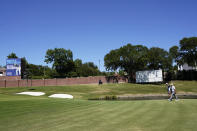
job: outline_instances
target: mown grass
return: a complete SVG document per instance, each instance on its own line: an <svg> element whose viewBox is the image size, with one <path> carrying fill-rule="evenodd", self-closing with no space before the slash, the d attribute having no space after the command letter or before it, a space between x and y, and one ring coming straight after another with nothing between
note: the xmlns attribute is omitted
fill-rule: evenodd
<svg viewBox="0 0 197 131"><path fill-rule="evenodd" d="M92 131L118 131L122 130L147 131L193 131L197 129L197 100L182 100L170 102L166 100L157 100L125 101L89 101L88 98L99 97L109 95L157 94L162 94L166 93L166 88L164 84L159 85L147 84L142 85L136 84L122 83L124 84L105 84L100 86L96 85L78 85L70 86L48 87L14 88L0 88L0 131L31 131L35 130L48 131L60 130L85 131L89 130ZM173 81L177 89L177 93L197 93L197 81ZM61 93L71 94L75 97L73 100L48 98L48 94ZM22 95L16 95L16 93L23 91L42 91L46 93L46 95L37 97Z"/></svg>
<svg viewBox="0 0 197 131"><path fill-rule="evenodd" d="M56 99L44 97L18 96L10 95L4 95L0 94L0 130L3 131L32 131L36 130L49 131L63 130L72 131L101 131L99 130L108 131L132 130L137 131L187 131L191 131L196 130L197 126L197 100L184 100L169 102L166 100L144 101L100 101L76 100Z"/></svg>
<svg viewBox="0 0 197 131"><path fill-rule="evenodd" d="M75 99L88 99L102 97L109 95L124 95L143 94L165 94L167 93L165 84L136 84L126 83L123 83L119 84L108 84L98 85L94 84L90 85L80 85L64 86L60 86L54 87L56 86L42 87L30 87L10 88L0 88L0 94L10 94L12 95L18 92L27 91L41 91L46 93L45 97L46 96L57 93L65 93L73 95ZM178 93L197 93L197 81L173 81L174 85L176 86L177 92Z"/></svg>

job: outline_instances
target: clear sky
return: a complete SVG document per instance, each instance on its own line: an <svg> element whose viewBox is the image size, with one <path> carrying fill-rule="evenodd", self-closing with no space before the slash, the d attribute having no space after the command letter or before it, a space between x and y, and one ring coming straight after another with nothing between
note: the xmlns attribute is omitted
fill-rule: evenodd
<svg viewBox="0 0 197 131"><path fill-rule="evenodd" d="M184 37L188 37L197 36L197 0L0 0L0 65L5 65L7 55L12 52L16 53L18 57L26 57L28 62L34 64L47 65L44 61L44 59L47 49L60 48L70 49L73 52L74 60L78 58L85 62L94 62L98 67L100 58L100 69L105 71L104 64L104 57L110 50L119 48L127 43L144 45L148 47L159 47L167 50L174 45L179 45L179 41Z"/></svg>

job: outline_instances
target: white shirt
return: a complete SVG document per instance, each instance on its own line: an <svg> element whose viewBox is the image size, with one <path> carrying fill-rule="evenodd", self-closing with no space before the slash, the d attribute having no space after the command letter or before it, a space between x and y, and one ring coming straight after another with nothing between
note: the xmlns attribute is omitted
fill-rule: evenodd
<svg viewBox="0 0 197 131"><path fill-rule="evenodd" d="M172 88L172 92L175 92L175 86L170 87Z"/></svg>

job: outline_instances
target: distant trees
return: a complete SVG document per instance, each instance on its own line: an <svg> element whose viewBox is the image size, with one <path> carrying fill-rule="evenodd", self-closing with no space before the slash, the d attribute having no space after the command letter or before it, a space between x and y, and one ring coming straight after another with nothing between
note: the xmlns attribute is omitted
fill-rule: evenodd
<svg viewBox="0 0 197 131"><path fill-rule="evenodd" d="M29 72L33 78L38 78L45 77L43 78L66 77L74 77L104 75L111 75L115 71L119 70L120 74L125 74L125 72L130 76L130 80L133 80L136 71L143 70L161 69L166 72L173 73L176 66L176 70L178 65L182 65L187 62L191 66L197 66L197 37L191 37L189 38L184 38L180 41L179 46L173 46L167 51L163 49L158 47L154 47L148 48L142 45L136 45L128 44L117 49L112 50L104 56L104 64L107 70L113 72L105 72L101 73L96 65L92 62L88 62L84 63L79 59L73 60L73 54L71 50L67 50L63 48L59 48L49 49L46 51L45 60L46 63L52 63L52 68L45 66L39 65L29 64L25 58L25 57L21 58L21 64L22 68L21 75L23 79L25 74L25 73ZM7 56L7 58L18 58L16 54L12 52L12 53ZM178 64L173 66L175 62Z"/></svg>
<svg viewBox="0 0 197 131"><path fill-rule="evenodd" d="M94 76L101 75L101 72L99 71L97 66L92 62L90 62L82 63L82 60L78 59L77 59L73 62L75 63L75 67L74 71L73 71L69 73L69 77L81 77Z"/></svg>
<svg viewBox="0 0 197 131"><path fill-rule="evenodd" d="M191 37L189 38L183 38L180 42L180 47L176 46L172 46L169 50L169 52L161 48L155 47L153 47L149 49L147 47L140 45L134 45L128 44L118 49L112 50L107 54L105 56L104 60L106 69L109 70L113 71L120 70L125 72L132 77L134 73L139 70L144 70L161 69L166 72L171 72L171 74L173 73L176 68L177 70L177 65L182 65L186 63L190 66L197 66L197 37Z"/></svg>
<svg viewBox="0 0 197 131"><path fill-rule="evenodd" d="M57 48L53 49L48 49L46 53L45 60L45 61L48 65L48 63L53 63L52 68L55 69L58 74L59 77L64 77L68 76L68 73L72 71L73 71L74 68L73 55L71 50L67 50L63 48Z"/></svg>
<svg viewBox="0 0 197 131"><path fill-rule="evenodd" d="M85 76L83 77L92 76L96 76L100 74L100 71L99 71L97 66L93 64L95 63L91 62L87 62L83 64L78 68L78 69L79 76Z"/></svg>
<svg viewBox="0 0 197 131"><path fill-rule="evenodd" d="M108 70L112 70L121 69L127 72L128 73L132 73L138 70L146 68L147 60L147 51L148 51L147 47L140 45L135 45L127 44L127 45L115 50L110 51L104 58L105 64L106 69Z"/></svg>
<svg viewBox="0 0 197 131"><path fill-rule="evenodd" d="M18 58L15 53L12 52L12 53L7 56L7 58Z"/></svg>
<svg viewBox="0 0 197 131"><path fill-rule="evenodd" d="M140 45L135 45L127 44L127 45L111 51L104 57L105 66L107 70L114 70L120 69L126 72L132 76L133 75L134 75L137 70L142 70L146 68L146 65L148 61L147 55L148 49L147 47ZM132 80L132 77L131 78Z"/></svg>
<svg viewBox="0 0 197 131"><path fill-rule="evenodd" d="M183 62L181 63L186 63L191 66L197 66L197 37L191 37L189 38L184 38L181 40L180 41L180 58L181 56L180 60Z"/></svg>
<svg viewBox="0 0 197 131"><path fill-rule="evenodd" d="M80 77L95 76L103 74L99 71L99 70L97 66L92 62L88 62L84 63L79 59L75 59L77 60L73 61L73 55L71 50L67 50L63 48L56 48L54 49L48 49L46 53L45 60L46 63L52 63L52 68L51 68L47 66L37 65L28 63L25 57L21 58L21 78L31 78L35 79L48 78L67 77ZM8 55L7 58L18 58L18 56L14 53L12 53Z"/></svg>
<svg viewBox="0 0 197 131"><path fill-rule="evenodd" d="M52 68L56 71L56 75L58 75L54 77L78 77L85 76L83 77L90 76L95 76L100 74L100 71L99 71L97 66L92 63L93 62L82 63L82 60L78 59L77 58L74 62L73 59L73 55L71 50L67 50L63 48L56 48L54 49L48 49L46 53L45 60L46 63L53 63L53 64Z"/></svg>
<svg viewBox="0 0 197 131"><path fill-rule="evenodd" d="M158 69L169 70L171 68L172 62L172 58L170 57L168 52L163 49L157 47L153 47L149 49L148 52L147 57L148 55L148 69L152 69L156 70Z"/></svg>
<svg viewBox="0 0 197 131"><path fill-rule="evenodd" d="M163 69L168 70L171 66L171 60L169 56L169 53L163 49L157 47L153 47L149 49L145 46L141 45L135 45L127 44L127 45L111 51L107 54L105 56L104 60L106 69L109 70L114 70L114 71L118 69L125 71L129 76L131 81L134 80L135 72L140 70L153 69Z"/></svg>

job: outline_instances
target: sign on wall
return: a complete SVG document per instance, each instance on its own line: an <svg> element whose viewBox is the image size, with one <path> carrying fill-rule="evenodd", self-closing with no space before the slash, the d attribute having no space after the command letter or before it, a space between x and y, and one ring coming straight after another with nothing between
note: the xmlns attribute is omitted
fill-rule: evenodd
<svg viewBox="0 0 197 131"><path fill-rule="evenodd" d="M6 69L7 67L6 72L6 76L20 76L21 74L21 59L19 58L9 58L11 59L7 59L6 62Z"/></svg>
<svg viewBox="0 0 197 131"><path fill-rule="evenodd" d="M152 70L150 71L140 71L136 72L136 83L145 83L158 82L162 82L163 81L162 70Z"/></svg>

